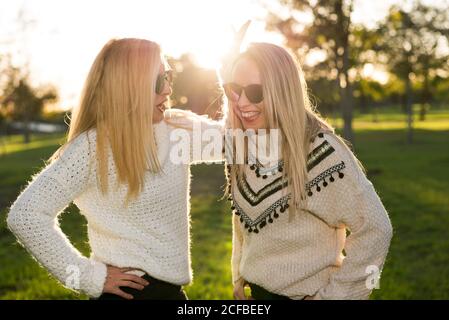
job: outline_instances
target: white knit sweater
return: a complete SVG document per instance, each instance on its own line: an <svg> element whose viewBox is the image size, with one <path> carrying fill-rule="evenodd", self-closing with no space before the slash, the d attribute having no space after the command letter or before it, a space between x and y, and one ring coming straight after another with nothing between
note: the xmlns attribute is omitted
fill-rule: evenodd
<svg viewBox="0 0 449 320"><path fill-rule="evenodd" d="M115 189L117 175L111 152L109 151L109 175L110 187L107 195L102 195L96 175L97 167L95 159L96 151L96 131L92 130L81 135L71 142L61 156L37 174L11 207L7 220L8 225L19 241L36 259L43 266L66 287L83 292L92 297L101 295L106 275L106 263L119 267L130 267L139 269L158 279L179 285L190 283L192 276L190 259L189 228L189 198L190 170L188 164L173 164L169 159L170 146L175 142L170 142L170 133L174 127L164 122L160 122L154 126L159 159L162 166L162 172L157 174L146 173L144 188L137 198L124 207L128 186L122 185ZM62 232L59 226L57 216L73 201L87 220L89 243L92 251L91 258L84 257L73 246ZM201 120L201 129L220 128L221 124ZM79 279L73 279L79 273ZM197 162L202 159L191 159Z"/></svg>
<svg viewBox="0 0 449 320"><path fill-rule="evenodd" d="M373 288L370 273L377 269L381 271L387 254L392 234L392 228L388 215L372 185L358 165L352 153L332 134L319 134L311 145L308 164L309 168L307 188L309 192L306 207L289 221L288 189L283 186L282 174L259 166L258 170L245 169L245 179L241 180L239 188L237 181L232 181L232 197L234 209L232 267L234 283L242 277L247 281L258 285L271 292L299 300L307 296L315 296L315 299L367 299ZM352 233L346 239L346 229ZM344 248L346 256L341 253Z"/></svg>

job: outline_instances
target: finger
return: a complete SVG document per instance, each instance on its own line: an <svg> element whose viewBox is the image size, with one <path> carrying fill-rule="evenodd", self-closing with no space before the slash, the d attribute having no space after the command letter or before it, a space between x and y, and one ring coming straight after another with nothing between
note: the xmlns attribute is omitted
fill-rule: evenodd
<svg viewBox="0 0 449 320"><path fill-rule="evenodd" d="M122 267L124 268L120 268L118 269L122 272L134 271L136 270L135 268L127 267Z"/></svg>
<svg viewBox="0 0 449 320"><path fill-rule="evenodd" d="M112 291L112 293L117 295L125 299L130 300L134 298L131 294L126 293L118 288L116 288L116 289Z"/></svg>
<svg viewBox="0 0 449 320"><path fill-rule="evenodd" d="M246 296L245 296L243 287L240 287L235 290L234 291L234 297L239 300L246 300Z"/></svg>
<svg viewBox="0 0 449 320"><path fill-rule="evenodd" d="M238 32L239 33L245 33L249 26L251 22L251 20L247 20L240 28Z"/></svg>
<svg viewBox="0 0 449 320"><path fill-rule="evenodd" d="M247 20L240 28L238 32L236 33L235 38L234 44L237 50L239 50L242 42L249 26L251 22L251 20Z"/></svg>
<svg viewBox="0 0 449 320"><path fill-rule="evenodd" d="M150 285L148 284L150 283L146 280L138 276L130 274L122 274L121 279L124 280L132 281L140 284L144 286Z"/></svg>
<svg viewBox="0 0 449 320"><path fill-rule="evenodd" d="M251 21L249 20L243 25L242 25L238 32L235 33L233 42L231 52L233 55L237 55L240 51L241 45L246 34L246 32L249 26Z"/></svg>
<svg viewBox="0 0 449 320"><path fill-rule="evenodd" d="M117 284L120 287L128 287L133 288L138 290L142 290L146 287L145 286L131 281L125 281L121 280L123 281L118 281Z"/></svg>
<svg viewBox="0 0 449 320"><path fill-rule="evenodd" d="M113 271L118 270L118 268L111 265L107 265L106 264L108 273L112 272Z"/></svg>
<svg viewBox="0 0 449 320"><path fill-rule="evenodd" d="M235 293L234 297L235 297L236 300L246 300L246 298L243 294L239 293Z"/></svg>
<svg viewBox="0 0 449 320"><path fill-rule="evenodd" d="M225 60L232 59L235 55L239 53L241 44L242 44L244 37L249 26L252 20L248 20L245 24L242 25L238 31L234 31L233 41L230 50L223 58Z"/></svg>

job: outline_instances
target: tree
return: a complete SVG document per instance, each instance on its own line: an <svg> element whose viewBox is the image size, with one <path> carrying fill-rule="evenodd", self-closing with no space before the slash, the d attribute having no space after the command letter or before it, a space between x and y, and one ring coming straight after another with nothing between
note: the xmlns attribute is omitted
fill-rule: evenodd
<svg viewBox="0 0 449 320"><path fill-rule="evenodd" d="M362 25L353 25L352 31L350 37L350 63L351 67L350 72L352 80L353 98L359 101L361 112L373 111L373 121L377 122L377 107L380 102L384 100L387 96L383 85L373 78L374 71L382 69L382 65L376 61L376 53L375 49L381 35L376 29L370 29Z"/></svg>
<svg viewBox="0 0 449 320"><path fill-rule="evenodd" d="M24 143L28 143L30 140L30 130L29 126L31 121L36 120L41 114L46 103L56 101L58 97L57 92L53 87L42 88L35 88L30 84L28 74L24 74L17 68L10 66L4 71L7 76L7 80L3 89L3 93L0 99L0 105L3 110L3 114L9 119L23 122Z"/></svg>
<svg viewBox="0 0 449 320"><path fill-rule="evenodd" d="M416 71L417 75L421 78L422 84L422 95L420 119L424 120L428 106L433 96L434 92L432 88L431 81L442 67L447 66L449 55L439 54L437 51L439 43L443 36L448 37L449 24L449 16L447 12L449 7L442 11L438 8L426 6L418 2L415 8L410 13L412 20L418 22L419 30L418 30L421 35L422 42L421 51L417 58ZM446 26L444 26L444 21L446 21Z"/></svg>
<svg viewBox="0 0 449 320"><path fill-rule="evenodd" d="M337 90L337 99L344 121L343 136L348 140L354 143L354 139L352 126L353 110L352 93L349 75L351 64L350 56L352 27L351 20L351 14L353 10L353 0L280 0L286 7L309 14L312 18L312 22L306 24L295 17L294 12L285 20L272 12L267 24L268 30L277 30L286 38L285 44L300 56L315 51L320 51L325 54L325 60L313 66L313 71L316 76L314 80L318 80L317 77L333 81Z"/></svg>
<svg viewBox="0 0 449 320"><path fill-rule="evenodd" d="M419 2L415 2L411 10L407 11L397 6L392 6L389 11L389 14L379 27L382 36L378 45L379 54L385 62L389 71L397 76L405 84L405 95L404 99L408 125L407 140L410 144L413 140L413 108L412 110L413 97L412 80L421 75L424 80L423 90L427 99L429 99L430 91L429 81L430 71L440 67L442 59L448 59L437 55L438 40L443 36L442 31L434 27L434 21L441 19L441 12L436 8L425 6Z"/></svg>
<svg viewBox="0 0 449 320"><path fill-rule="evenodd" d="M24 142L28 143L30 139L30 121L34 120L41 115L44 105L48 102L53 102L57 100L57 90L53 87L33 87L30 82L28 68L29 54L26 49L29 36L29 30L34 26L36 21L28 16L27 12L23 6L18 12L15 25L16 29L13 34L6 38L4 42L7 46L14 45L9 49L10 53L0 61L0 116L4 119L14 120L23 122ZM11 59L12 55L22 61L20 68L12 66Z"/></svg>
<svg viewBox="0 0 449 320"><path fill-rule="evenodd" d="M218 118L222 114L218 114L221 104L221 93L219 89L219 82L215 71L201 68L197 66L192 56L188 54L184 54L178 59L170 58L169 61L175 71L175 80L173 86L173 93L171 97L174 105L190 110L199 114L207 114L212 118Z"/></svg>

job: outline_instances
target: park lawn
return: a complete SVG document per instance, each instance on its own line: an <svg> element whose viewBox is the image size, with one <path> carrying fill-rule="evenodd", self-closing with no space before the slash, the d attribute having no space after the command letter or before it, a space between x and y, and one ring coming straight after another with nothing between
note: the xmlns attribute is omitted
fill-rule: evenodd
<svg viewBox="0 0 449 320"><path fill-rule="evenodd" d="M383 109L374 117L373 113L364 113L356 112L355 115L356 120L354 123L354 128L356 131L369 130L406 130L407 126L407 116L400 112L399 108L391 107L385 110ZM449 110L445 109L433 109L426 114L425 121L421 121L419 118L419 106L415 104L414 108L413 123L414 129L432 130L433 131L449 130ZM343 124L342 118L329 119L329 121L334 127L341 128Z"/></svg>
<svg viewBox="0 0 449 320"><path fill-rule="evenodd" d="M412 146L405 143L405 135L402 115L381 115L382 122L373 123L367 115L358 116L354 125L356 132L356 153L367 169L368 173L390 215L395 231L379 288L373 292L371 299L449 299L449 239L447 231L449 227L449 171L446 167L449 163L449 112L431 112L423 125L416 121L415 142ZM79 295L65 289L53 279L16 243L11 233L6 229L5 216L7 209L31 174L36 173L60 141L60 136L34 137L31 146L24 148L15 137L9 144L8 152L0 158L0 243L0 299L86 299L85 295ZM218 200L222 197L223 170L221 165L200 165L192 167L192 261L195 281L185 289L191 299L232 299L230 262L231 248L231 219L228 202ZM61 217L61 226L75 246L84 254L89 254L89 247L86 241L86 221L72 204Z"/></svg>

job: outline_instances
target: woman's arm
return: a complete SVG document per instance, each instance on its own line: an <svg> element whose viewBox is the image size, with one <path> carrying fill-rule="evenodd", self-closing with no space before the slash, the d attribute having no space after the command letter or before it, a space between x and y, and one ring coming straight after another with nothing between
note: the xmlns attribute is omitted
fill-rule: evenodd
<svg viewBox="0 0 449 320"><path fill-rule="evenodd" d="M220 162L224 160L223 146L224 146L224 121L216 121L203 116L198 115L190 111L175 109L170 109L165 112L166 122L174 128L170 133L170 141L175 143L170 151L170 157L174 157L180 161L177 155L183 152L188 153L188 157L183 158L186 164L193 164L209 162Z"/></svg>
<svg viewBox="0 0 449 320"><path fill-rule="evenodd" d="M325 287L319 290L316 299L368 299L371 292L377 285L388 251L392 235L392 227L387 213L372 185L368 184L363 187L363 190L351 197L351 203L346 207L341 207L340 216L338 221L349 229L351 233L346 240L345 248L346 256L339 270L331 275L329 284Z"/></svg>
<svg viewBox="0 0 449 320"><path fill-rule="evenodd" d="M322 214L331 226L345 227L351 234L347 237L344 248L346 255L339 269L331 275L330 281L326 287L320 289L315 299L367 299L378 281L387 255L392 235L392 226L388 214L372 184L367 178L354 155L342 142L332 135L324 135L335 150L333 161L343 161L346 167L343 171L344 177L333 183L332 190L326 190L326 193L321 192L319 200Z"/></svg>
<svg viewBox="0 0 449 320"><path fill-rule="evenodd" d="M241 277L239 269L242 251L243 237L241 232L239 218L235 214L231 214L233 215L232 222L232 228L233 232L232 237L232 254L231 258L232 272L232 280L234 284L241 279Z"/></svg>
<svg viewBox="0 0 449 320"><path fill-rule="evenodd" d="M245 300L249 298L245 294L244 290L245 284L245 279L241 276L240 271L240 263L242 251L243 237L240 227L240 223L238 220L239 218L233 213L232 224L232 228L233 232L232 239L232 250L231 263L232 271L233 293L235 299L241 300Z"/></svg>
<svg viewBox="0 0 449 320"><path fill-rule="evenodd" d="M89 259L83 256L70 242L59 226L57 217L76 197L89 187L89 177L91 173L91 155L95 150L95 145L89 147L88 134L82 134L68 145L61 156L55 160L34 177L12 206L7 218L8 227L15 235L20 243L30 252L32 256L66 287L83 292L92 297L98 297L102 292L107 272L106 265Z"/></svg>

